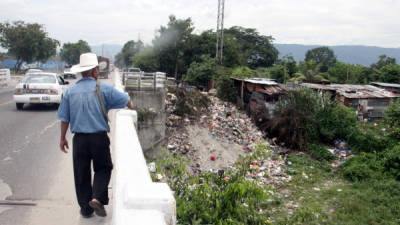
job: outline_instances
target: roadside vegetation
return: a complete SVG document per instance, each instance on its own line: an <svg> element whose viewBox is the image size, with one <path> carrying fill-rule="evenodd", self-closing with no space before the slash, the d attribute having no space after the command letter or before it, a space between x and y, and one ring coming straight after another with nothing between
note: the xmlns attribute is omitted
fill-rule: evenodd
<svg viewBox="0 0 400 225"><path fill-rule="evenodd" d="M392 103L386 112L384 120L369 122L357 121L354 111L330 101L328 97L309 91L303 90L289 94L288 100L278 108L278 123L283 133L276 134L288 137L297 137L286 141L292 144L292 151L287 154L284 172L291 176L291 180L279 186L260 185L260 181L246 179L249 173L255 172L252 161L273 157L275 153L267 145L261 144L252 152L238 159L234 167L224 171L204 171L198 176L189 173L182 158L166 150L164 156L157 160L157 171L152 175L155 181L167 182L174 191L177 204L178 224L398 224L400 219L400 149L398 131L394 126L400 119L399 115L400 103ZM336 155L327 150L334 145L334 140L339 139L347 140L352 155L340 161ZM288 122L284 117L290 117L294 122ZM290 132L298 132L302 135L295 136ZM297 113L287 115L290 110ZM157 178L156 174L161 174L161 178ZM332 163L339 161L338 166Z"/></svg>

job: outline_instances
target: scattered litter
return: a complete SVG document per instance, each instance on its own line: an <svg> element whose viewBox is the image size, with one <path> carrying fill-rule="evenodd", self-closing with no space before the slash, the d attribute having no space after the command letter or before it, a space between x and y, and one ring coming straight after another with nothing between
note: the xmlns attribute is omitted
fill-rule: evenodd
<svg viewBox="0 0 400 225"><path fill-rule="evenodd" d="M316 187L314 187L313 190L318 191L320 191L320 188Z"/></svg>
<svg viewBox="0 0 400 225"><path fill-rule="evenodd" d="M337 167L342 164L350 158L352 157L350 150L346 142L343 140L337 139L339 140L335 140L335 148L328 149L331 153L336 155L338 158L338 159L333 161L331 164L332 167Z"/></svg>
<svg viewBox="0 0 400 225"><path fill-rule="evenodd" d="M152 163L149 163L148 167L150 172L152 173L156 172L156 166L155 162L150 162Z"/></svg>
<svg viewBox="0 0 400 225"><path fill-rule="evenodd" d="M3 161L11 161L12 159L12 158L8 156L9 157L4 158Z"/></svg>

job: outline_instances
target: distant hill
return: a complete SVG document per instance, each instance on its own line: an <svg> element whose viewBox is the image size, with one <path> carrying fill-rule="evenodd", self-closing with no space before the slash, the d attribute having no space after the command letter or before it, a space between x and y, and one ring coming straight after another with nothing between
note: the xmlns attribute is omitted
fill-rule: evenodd
<svg viewBox="0 0 400 225"><path fill-rule="evenodd" d="M105 44L103 45L98 45L90 46L93 52L99 56L103 56L109 58L113 61L116 54L120 52L122 48L122 46L117 44Z"/></svg>
<svg viewBox="0 0 400 225"><path fill-rule="evenodd" d="M400 48L385 48L370 46L349 45L347 46L327 46L333 50L339 61L340 61L352 64L360 64L365 66L369 66L373 63L378 62L379 56L385 54L390 57L396 58L398 64L400 61ZM321 45L310 45L288 44L273 44L278 49L280 58L286 55L292 55L297 62L304 61L306 52L311 49L323 46Z"/></svg>

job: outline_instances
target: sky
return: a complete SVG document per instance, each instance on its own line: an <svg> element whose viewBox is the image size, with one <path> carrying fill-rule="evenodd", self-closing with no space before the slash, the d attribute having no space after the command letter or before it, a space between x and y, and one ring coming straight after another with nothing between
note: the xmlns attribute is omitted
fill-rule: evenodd
<svg viewBox="0 0 400 225"><path fill-rule="evenodd" d="M250 28L256 28L260 34L274 37L274 43L292 44L339 45L362 45L400 48L400 0L225 0L225 10L224 27L239 26ZM149 45L160 27L168 23L168 16L172 14L181 19L192 18L196 33L200 33L205 30L216 29L217 11L217 0L78 0L0 0L0 22L22 20L26 22L43 24L49 36L63 42L76 42L80 39L87 41L90 45L113 44L121 45L130 40L135 40L139 38Z"/></svg>

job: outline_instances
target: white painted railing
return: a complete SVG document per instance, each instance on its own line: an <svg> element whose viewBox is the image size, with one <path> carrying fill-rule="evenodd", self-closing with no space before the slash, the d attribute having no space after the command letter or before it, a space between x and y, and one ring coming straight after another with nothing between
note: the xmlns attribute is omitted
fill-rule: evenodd
<svg viewBox="0 0 400 225"><path fill-rule="evenodd" d="M0 69L0 86L7 86L7 84L10 80L10 70L8 69Z"/></svg>
<svg viewBox="0 0 400 225"><path fill-rule="evenodd" d="M138 224L143 225L147 224L152 225L176 225L176 204L172 192L166 183L156 183L152 182L140 143L136 132L135 125L137 121L137 116L136 111L128 110L111 110L111 134L114 164L113 191L113 225L125 225ZM119 90L124 91L121 81L121 78L117 70L113 77L113 84Z"/></svg>

